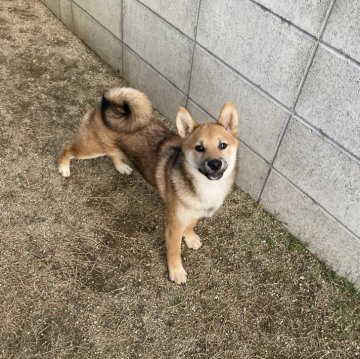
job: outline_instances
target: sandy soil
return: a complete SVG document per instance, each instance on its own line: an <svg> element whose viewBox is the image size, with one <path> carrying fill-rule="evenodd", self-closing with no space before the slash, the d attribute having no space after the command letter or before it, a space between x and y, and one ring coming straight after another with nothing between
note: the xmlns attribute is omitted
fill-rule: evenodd
<svg viewBox="0 0 360 359"><path fill-rule="evenodd" d="M0 315L0 358L311 358L360 358L360 313L359 296L348 283L339 279L329 270L315 259L272 217L266 213L249 197L237 190L230 195L225 205L213 219L200 222L198 232L203 239L203 248L196 252L184 248L184 262L190 278L186 286L176 286L167 279L163 233L163 217L161 204L156 194L136 173L128 177L119 175L107 159L73 162L71 178L63 179L56 170L56 159L64 143L71 138L82 114L92 106L106 88L126 84L119 77L66 28L40 2L21 0L1 0L0 5Z"/></svg>

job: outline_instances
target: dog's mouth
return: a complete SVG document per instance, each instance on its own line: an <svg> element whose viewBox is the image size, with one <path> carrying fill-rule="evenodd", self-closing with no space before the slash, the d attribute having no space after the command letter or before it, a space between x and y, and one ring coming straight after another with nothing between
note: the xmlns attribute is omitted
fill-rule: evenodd
<svg viewBox="0 0 360 359"><path fill-rule="evenodd" d="M213 160L212 159L204 161L198 169L200 173L201 173L205 176L210 180L217 180L221 179L223 175L227 168L227 163L223 160Z"/></svg>
<svg viewBox="0 0 360 359"><path fill-rule="evenodd" d="M199 172L203 174L205 176L210 180L218 180L222 178L224 171L220 172L217 172L213 173L207 172L200 168L198 168Z"/></svg>

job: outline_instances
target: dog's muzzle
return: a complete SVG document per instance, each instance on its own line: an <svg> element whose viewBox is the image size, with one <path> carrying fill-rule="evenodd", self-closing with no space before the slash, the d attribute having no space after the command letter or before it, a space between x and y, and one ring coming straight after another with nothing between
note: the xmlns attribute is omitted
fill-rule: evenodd
<svg viewBox="0 0 360 359"><path fill-rule="evenodd" d="M199 171L204 175L210 180L219 180L223 175L223 174L227 168L227 163L222 159L208 159L203 162L199 168Z"/></svg>

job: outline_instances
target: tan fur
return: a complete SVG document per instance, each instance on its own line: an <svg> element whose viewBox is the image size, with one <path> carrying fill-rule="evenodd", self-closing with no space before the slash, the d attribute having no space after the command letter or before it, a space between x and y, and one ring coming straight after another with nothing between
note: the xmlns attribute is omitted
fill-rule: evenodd
<svg viewBox="0 0 360 359"><path fill-rule="evenodd" d="M85 115L78 133L73 142L65 146L59 160L58 170L66 177L70 175L70 161L74 158L83 159L104 156L110 157L118 171L125 174L131 174L131 164L157 189L165 205L165 232L167 259L170 279L176 283L185 283L187 276L181 261L181 243L183 236L187 247L197 250L201 245L200 238L193 232L199 218L212 216L221 205L232 186L235 174L238 142L236 135L238 123L237 112L232 103L225 103L217 123L197 124L185 108L180 108L176 120L179 136L173 133L161 123L152 117L152 105L143 93L131 88L115 88L106 92L100 105Z"/></svg>

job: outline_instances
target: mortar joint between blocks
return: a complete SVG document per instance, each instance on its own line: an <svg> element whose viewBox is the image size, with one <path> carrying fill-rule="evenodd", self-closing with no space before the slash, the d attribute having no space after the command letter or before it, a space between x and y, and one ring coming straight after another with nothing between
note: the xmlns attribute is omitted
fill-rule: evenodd
<svg viewBox="0 0 360 359"><path fill-rule="evenodd" d="M71 14L72 28L72 32L75 33L74 21L73 8L73 3L75 3L71 0L71 6L70 4L71 10Z"/></svg>
<svg viewBox="0 0 360 359"><path fill-rule="evenodd" d="M124 78L124 30L123 32L124 26L124 0L121 0L121 27L120 31L121 35L121 63L121 74Z"/></svg>
<svg viewBox="0 0 360 359"><path fill-rule="evenodd" d="M197 38L198 25L200 13L201 4L202 0L199 0L197 11L197 14L195 28L193 43L193 46L191 56L189 74L189 79L187 91L186 95L185 106L187 109L189 98L190 87L191 85L192 73L193 65L195 50L197 42L196 40Z"/></svg>

